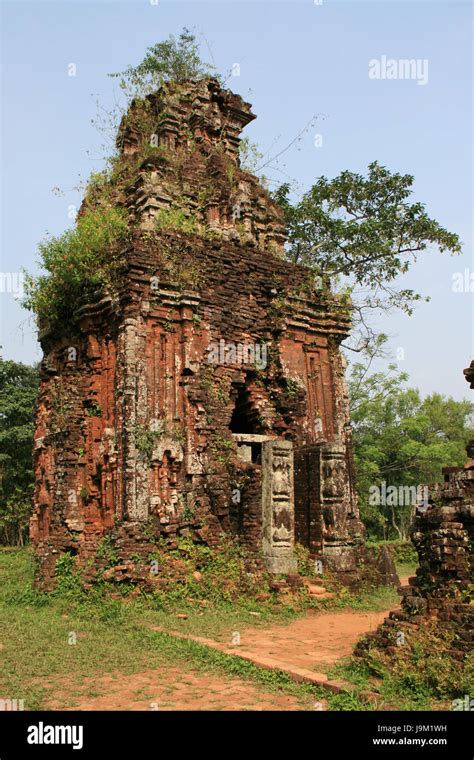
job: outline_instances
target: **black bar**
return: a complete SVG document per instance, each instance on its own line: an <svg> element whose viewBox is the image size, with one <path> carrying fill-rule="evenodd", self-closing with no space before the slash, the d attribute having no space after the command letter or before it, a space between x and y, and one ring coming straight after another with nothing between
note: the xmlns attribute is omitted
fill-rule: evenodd
<svg viewBox="0 0 474 760"><path fill-rule="evenodd" d="M294 752L301 749L313 759L322 758L324 751L334 753L334 760L343 752L351 753L348 757L448 758L458 760L473 760L473 725L471 712L213 712L88 712L68 711L64 712L0 712L0 760L14 760L25 757L79 758L100 757L99 752L104 752L104 757L133 759L147 756L161 758L182 757L185 752L207 756L234 757L241 751L245 760L257 750L268 760L270 752L278 752L278 758L287 746L291 752L290 760L294 759ZM68 739L77 745L77 750L70 744L28 744L28 738L33 739ZM70 727L56 734L55 726ZM326 760L333 760L332 753ZM82 726L82 748L80 732Z"/></svg>

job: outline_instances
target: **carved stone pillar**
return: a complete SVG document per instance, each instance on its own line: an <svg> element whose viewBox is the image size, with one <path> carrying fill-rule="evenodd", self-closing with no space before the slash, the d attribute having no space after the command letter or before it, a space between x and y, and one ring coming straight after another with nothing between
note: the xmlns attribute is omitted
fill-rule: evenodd
<svg viewBox="0 0 474 760"><path fill-rule="evenodd" d="M347 449L343 443L336 442L331 444L318 444L298 449L295 453L296 487L296 535L299 542L308 547L312 555L322 556L324 563L332 570L344 572L355 572L357 567L357 547L362 544L364 536L364 528L359 519L352 495Z"/></svg>
<svg viewBox="0 0 474 760"><path fill-rule="evenodd" d="M296 571L297 565L294 553L294 484L293 446L290 441L276 440L267 440L262 443L262 464L263 474L262 495L262 516L263 550L266 565L269 571L278 574L288 574Z"/></svg>

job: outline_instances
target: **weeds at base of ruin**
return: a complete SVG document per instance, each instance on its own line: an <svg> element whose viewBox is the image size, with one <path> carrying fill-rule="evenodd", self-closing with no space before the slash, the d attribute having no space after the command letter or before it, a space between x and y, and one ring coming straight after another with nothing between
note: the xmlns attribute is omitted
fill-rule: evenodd
<svg viewBox="0 0 474 760"><path fill-rule="evenodd" d="M394 710L441 710L452 709L452 700L461 698L466 694L472 694L474 689L474 657L472 653L463 662L455 659L449 653L455 633L441 632L437 622L425 624L422 629L412 632L404 645L398 648L395 654L389 654L385 651L372 646L364 657L353 657L332 667L328 674L331 678L342 679L356 686L356 692L367 690L380 694L375 706L384 704Z"/></svg>

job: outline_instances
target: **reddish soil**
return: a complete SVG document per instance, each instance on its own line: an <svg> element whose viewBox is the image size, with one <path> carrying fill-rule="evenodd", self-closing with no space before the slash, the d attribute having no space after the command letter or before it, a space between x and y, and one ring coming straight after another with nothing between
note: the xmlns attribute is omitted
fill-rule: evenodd
<svg viewBox="0 0 474 760"><path fill-rule="evenodd" d="M287 665L323 672L342 658L350 656L356 643L365 633L375 630L387 615L387 611L379 612L358 612L349 610L323 613L309 613L285 626L276 625L269 628L257 627L245 628L240 631L240 646L234 646L235 654L253 655L258 658L267 657L277 661L283 671ZM233 631L228 637L227 643L231 646ZM225 637L220 640L225 643Z"/></svg>
<svg viewBox="0 0 474 760"><path fill-rule="evenodd" d="M325 703L314 702L309 698L303 702L295 697L272 692L236 677L228 677L195 671L184 665L126 675L120 673L85 679L80 683L71 679L62 679L42 685L51 689L51 698L45 701L45 709L112 710L280 710L325 709ZM311 612L287 625L245 627L238 631L230 631L215 641L199 638L201 642L222 650L253 660L263 666L276 667L296 673L312 673L326 679L325 673L336 661L351 655L355 644L364 634L375 629L387 615L389 610L381 612L361 612L348 610L320 613ZM235 632L240 634L240 645L235 643Z"/></svg>
<svg viewBox="0 0 474 760"><path fill-rule="evenodd" d="M256 710L261 711L272 710L285 711L290 710L315 709L311 701L304 703L295 697L266 691L239 678L223 677L176 667L163 667L158 670L147 671L129 675L117 674L85 679L79 684L73 680L62 679L42 685L51 689L51 698L45 701L44 709L61 710L172 710L185 711L192 710L213 711Z"/></svg>

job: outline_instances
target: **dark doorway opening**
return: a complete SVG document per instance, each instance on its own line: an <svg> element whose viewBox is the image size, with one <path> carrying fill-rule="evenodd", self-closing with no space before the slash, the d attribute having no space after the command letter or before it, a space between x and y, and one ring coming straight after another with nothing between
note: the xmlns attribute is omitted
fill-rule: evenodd
<svg viewBox="0 0 474 760"><path fill-rule="evenodd" d="M250 398L249 392L244 384L238 384L234 390L235 404L229 427L232 433L249 434L257 434L261 432L261 425L258 412L254 407Z"/></svg>

